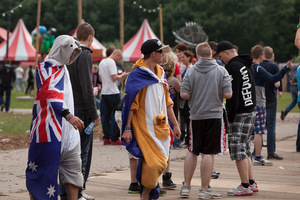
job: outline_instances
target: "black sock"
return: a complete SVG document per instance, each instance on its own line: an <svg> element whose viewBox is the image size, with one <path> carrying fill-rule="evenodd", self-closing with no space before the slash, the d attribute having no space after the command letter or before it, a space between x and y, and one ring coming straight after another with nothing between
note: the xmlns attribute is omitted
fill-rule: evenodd
<svg viewBox="0 0 300 200"><path fill-rule="evenodd" d="M255 182L254 178L253 180L249 180L250 185L254 184Z"/></svg>
<svg viewBox="0 0 300 200"><path fill-rule="evenodd" d="M251 185L249 183L241 183L243 187L247 188Z"/></svg>
<svg viewBox="0 0 300 200"><path fill-rule="evenodd" d="M258 159L259 159L263 156L255 156L257 160Z"/></svg>

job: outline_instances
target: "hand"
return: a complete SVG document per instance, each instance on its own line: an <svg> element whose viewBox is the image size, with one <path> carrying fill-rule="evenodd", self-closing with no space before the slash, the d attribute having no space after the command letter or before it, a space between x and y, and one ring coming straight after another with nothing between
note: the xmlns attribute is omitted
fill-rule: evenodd
<svg viewBox="0 0 300 200"><path fill-rule="evenodd" d="M282 97L282 92L279 91L278 94L279 97Z"/></svg>
<svg viewBox="0 0 300 200"><path fill-rule="evenodd" d="M98 89L99 88L95 87L94 86L93 91L94 96L97 96L98 94Z"/></svg>
<svg viewBox="0 0 300 200"><path fill-rule="evenodd" d="M180 139L181 135L181 132L178 125L176 126L174 126L174 135L176 139Z"/></svg>
<svg viewBox="0 0 300 200"><path fill-rule="evenodd" d="M176 89L172 86L170 86L170 91L174 94L178 93L177 92Z"/></svg>
<svg viewBox="0 0 300 200"><path fill-rule="evenodd" d="M286 66L287 66L291 69L293 65L293 63L292 63L294 59L289 60L286 64Z"/></svg>
<svg viewBox="0 0 300 200"><path fill-rule="evenodd" d="M122 138L124 139L126 143L129 143L132 139L132 135L131 131L125 131L127 132L123 132Z"/></svg>
<svg viewBox="0 0 300 200"><path fill-rule="evenodd" d="M100 123L100 117L98 118L95 120L94 119L95 127L99 125Z"/></svg>
<svg viewBox="0 0 300 200"><path fill-rule="evenodd" d="M84 128L84 122L82 120L75 116L73 116L69 121L69 122L75 129L80 131L81 132Z"/></svg>
<svg viewBox="0 0 300 200"><path fill-rule="evenodd" d="M124 71L121 75L122 78L126 77L130 74L126 72L125 72Z"/></svg>

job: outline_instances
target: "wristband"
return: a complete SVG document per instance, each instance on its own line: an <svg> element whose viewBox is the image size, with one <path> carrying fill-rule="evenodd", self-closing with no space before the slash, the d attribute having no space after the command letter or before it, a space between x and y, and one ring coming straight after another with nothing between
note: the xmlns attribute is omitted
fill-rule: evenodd
<svg viewBox="0 0 300 200"><path fill-rule="evenodd" d="M65 120L69 121L73 116L72 114Z"/></svg>
<svg viewBox="0 0 300 200"><path fill-rule="evenodd" d="M300 24L298 24L297 27L297 29L300 28Z"/></svg>
<svg viewBox="0 0 300 200"><path fill-rule="evenodd" d="M124 130L124 132L131 132L131 129L127 130Z"/></svg>
<svg viewBox="0 0 300 200"><path fill-rule="evenodd" d="M131 132L131 128L129 127L125 127L124 132Z"/></svg>

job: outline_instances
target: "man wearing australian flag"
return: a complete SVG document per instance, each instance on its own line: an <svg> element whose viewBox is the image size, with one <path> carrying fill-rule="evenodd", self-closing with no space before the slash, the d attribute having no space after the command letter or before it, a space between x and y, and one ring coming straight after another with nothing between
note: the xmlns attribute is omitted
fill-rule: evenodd
<svg viewBox="0 0 300 200"><path fill-rule="evenodd" d="M62 35L55 40L52 48L48 55L37 67L36 72L37 94L33 108L33 117L31 125L31 139L28 156L28 161L26 171L26 185L30 195L30 199L57 199L59 192L59 187L57 181L59 171L62 182L66 186L69 198L73 200L77 199L78 189L82 187L83 183L83 177L81 171L80 144L80 138L78 130L84 129L84 124L78 117L73 116L74 110L73 94L68 71L65 65L69 65L77 59L81 52L80 44L70 36Z"/></svg>
<svg viewBox="0 0 300 200"><path fill-rule="evenodd" d="M161 61L164 47L158 39L151 39L144 42L141 47L141 51L144 57L138 60L133 66L128 78L125 92L124 105L122 112L122 136L123 144L126 144L126 148L131 154L139 159L139 163L137 173L137 179L141 186L141 200L159 199L158 178L163 172L167 165L169 155L170 139L170 128L168 122L168 117L174 126L174 136L179 139L181 134L179 127L172 108L173 102L170 97L169 91L163 68L158 65Z"/></svg>

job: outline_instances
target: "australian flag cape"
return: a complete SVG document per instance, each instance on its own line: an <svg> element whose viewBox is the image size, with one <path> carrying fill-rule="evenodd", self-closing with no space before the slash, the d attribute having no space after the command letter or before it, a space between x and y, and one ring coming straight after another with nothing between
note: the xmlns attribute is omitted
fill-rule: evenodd
<svg viewBox="0 0 300 200"><path fill-rule="evenodd" d="M28 161L26 171L26 185L28 190L34 199L57 199L59 192L59 187L57 183L58 169L60 161L61 147L62 121L62 113L64 94L65 67L56 61L49 59L44 61L37 66L36 72L37 94L33 108L33 117L31 125L31 140L28 155Z"/></svg>
<svg viewBox="0 0 300 200"><path fill-rule="evenodd" d="M132 104L138 92L142 89L149 85L154 84L159 82L160 80L156 78L149 73L141 67L136 67L138 68L133 69L129 75L127 81L125 92L124 101L124 105L122 111L122 132L123 134L127 121L129 112ZM142 194L142 189L143 187L141 183L142 165L143 155L138 145L136 138L132 134L132 140L128 143L126 143L122 138L122 142L124 146L125 145L128 152L137 158L139 158L139 160L137 172L137 181L140 183L141 187L141 192ZM158 186L157 187L151 190L149 199L158 199L160 194L160 192ZM167 84L166 80L164 84Z"/></svg>

